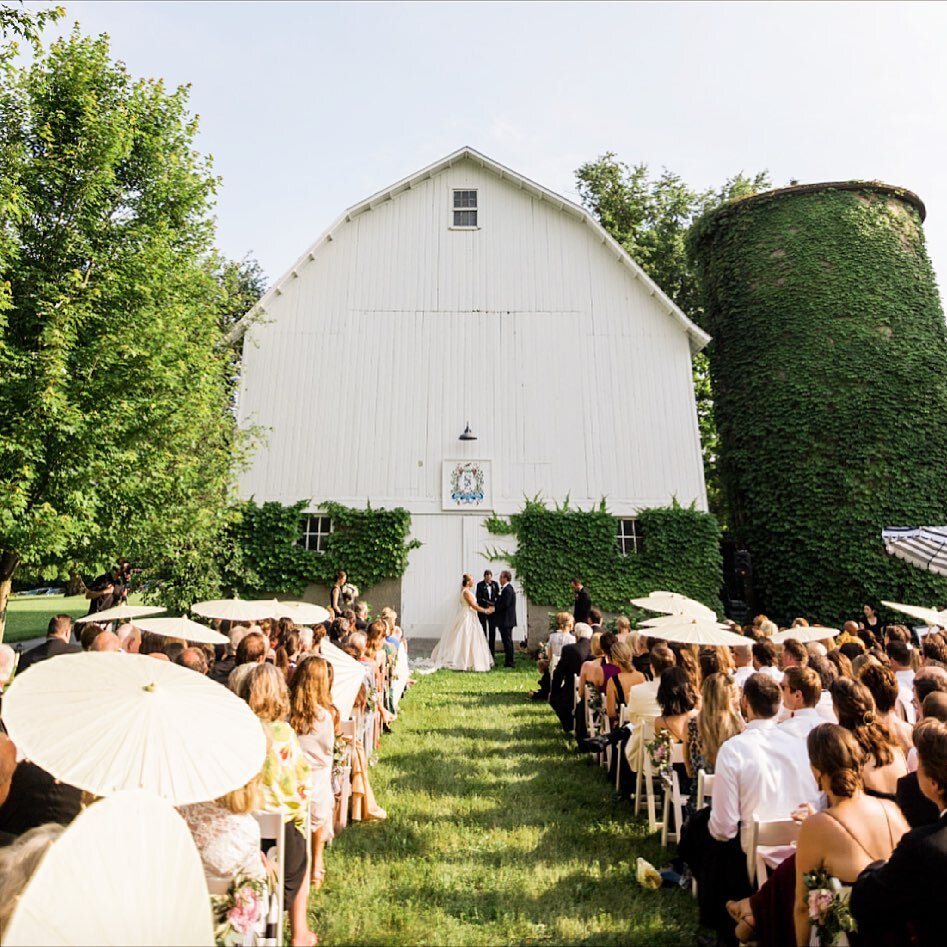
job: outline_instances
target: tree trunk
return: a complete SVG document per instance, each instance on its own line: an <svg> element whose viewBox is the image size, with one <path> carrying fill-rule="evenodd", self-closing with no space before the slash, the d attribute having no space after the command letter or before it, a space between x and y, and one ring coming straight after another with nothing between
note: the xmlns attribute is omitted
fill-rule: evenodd
<svg viewBox="0 0 947 947"><path fill-rule="evenodd" d="M5 630L7 606L12 586L12 580L19 562L18 556L12 551L3 550L0 554L0 643L2 643Z"/></svg>
<svg viewBox="0 0 947 947"><path fill-rule="evenodd" d="M68 597L82 594L86 591L86 587L81 575L76 568L71 570L64 594Z"/></svg>

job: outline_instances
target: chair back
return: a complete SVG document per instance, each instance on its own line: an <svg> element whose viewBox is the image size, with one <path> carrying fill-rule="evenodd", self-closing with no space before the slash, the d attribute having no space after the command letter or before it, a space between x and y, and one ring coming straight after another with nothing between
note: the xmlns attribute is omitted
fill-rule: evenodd
<svg viewBox="0 0 947 947"><path fill-rule="evenodd" d="M714 774L708 773L703 769L699 769L697 776L697 798L698 804L702 807L707 804L712 796L714 778Z"/></svg>
<svg viewBox="0 0 947 947"><path fill-rule="evenodd" d="M791 819L761 821L755 817L750 827L750 836L747 851L747 870L750 883L758 887L766 880L769 866L775 867L789 855L797 840L801 824Z"/></svg>
<svg viewBox="0 0 947 947"><path fill-rule="evenodd" d="M267 926L275 925L275 944L283 944L284 887L285 873L285 826L282 813L275 813L258 811L253 813L260 829L261 841L261 850L276 864L277 878L275 890L270 893L270 903L266 919ZM274 940L272 936L264 940Z"/></svg>

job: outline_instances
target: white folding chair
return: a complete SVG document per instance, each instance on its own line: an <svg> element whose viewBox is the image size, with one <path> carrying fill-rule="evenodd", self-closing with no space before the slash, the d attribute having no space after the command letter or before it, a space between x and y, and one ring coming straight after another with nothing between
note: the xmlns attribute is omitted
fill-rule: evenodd
<svg viewBox="0 0 947 947"><path fill-rule="evenodd" d="M338 814L335 820L335 832L339 833L347 826L351 796L351 759L352 746L356 738L356 723L353 718L341 724L341 735L349 737L352 742L350 743L346 761L342 768L340 779L340 790L337 801Z"/></svg>
<svg viewBox="0 0 947 947"><path fill-rule="evenodd" d="M267 924L276 924L275 944L283 944L284 885L285 873L285 826L282 813L256 812L252 813L259 826L261 837L261 849L277 866L276 890L271 893L269 909L267 913Z"/></svg>
<svg viewBox="0 0 947 947"><path fill-rule="evenodd" d="M628 721L627 706L622 704L619 708L618 728L622 728ZM621 761L619 759L616 765L615 780L615 786L616 792L620 792L621 788ZM616 754L621 753L623 749L619 744L614 747L609 747L609 749L614 751Z"/></svg>
<svg viewBox="0 0 947 947"><path fill-rule="evenodd" d="M774 868L789 855L796 842L801 824L791 819L762 821L755 817L750 826L750 835L747 850L747 872L751 885L758 888L765 882L770 867Z"/></svg>
<svg viewBox="0 0 947 947"><path fill-rule="evenodd" d="M651 755L645 747L646 743L654 739L654 718L645 718L642 726L640 756L640 763L636 788L635 813L639 811L639 802L642 788L644 789L647 811L649 833L656 833L660 827L656 814L655 776L651 760Z"/></svg>
<svg viewBox="0 0 947 947"><path fill-rule="evenodd" d="M703 769L700 769L697 774L697 798L698 804L702 809L705 804L709 804L712 793L714 778L714 774L708 773Z"/></svg>
<svg viewBox="0 0 947 947"><path fill-rule="evenodd" d="M684 765L684 748L682 743L672 744L670 761L672 766L670 788L665 786L661 832L661 847L667 847L669 837L676 843L680 842L681 829L685 802L685 798L681 792L678 772L672 768L675 764ZM674 823L674 831L670 831L670 821L672 815Z"/></svg>
<svg viewBox="0 0 947 947"><path fill-rule="evenodd" d="M635 731L629 741L635 741L633 755L629 757L629 763L635 773L635 791L634 814L636 815L640 813L645 777L645 760L649 755L645 750L645 744L654 739L654 726L655 716L647 716L641 718L635 727Z"/></svg>

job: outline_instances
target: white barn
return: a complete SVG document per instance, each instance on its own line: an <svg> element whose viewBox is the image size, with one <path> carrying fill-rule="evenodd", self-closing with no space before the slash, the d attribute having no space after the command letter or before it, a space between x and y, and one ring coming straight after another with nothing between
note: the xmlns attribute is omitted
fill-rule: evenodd
<svg viewBox="0 0 947 947"><path fill-rule="evenodd" d="M318 516L320 503L330 499L350 506L405 507L411 512L413 537L422 540L401 583L401 617L407 634L438 638L456 603L462 572L483 573L487 549L510 548L508 538L490 537L482 523L491 511L508 516L534 494L588 508L604 497L630 536L637 510L678 501L707 509L690 358L709 341L584 209L486 157L467 146L349 209L310 247L235 330L247 332L238 409L241 423L263 426L267 436L240 482L241 496L287 503L311 499L307 541L314 549L330 524ZM476 440L460 439L468 423Z"/></svg>

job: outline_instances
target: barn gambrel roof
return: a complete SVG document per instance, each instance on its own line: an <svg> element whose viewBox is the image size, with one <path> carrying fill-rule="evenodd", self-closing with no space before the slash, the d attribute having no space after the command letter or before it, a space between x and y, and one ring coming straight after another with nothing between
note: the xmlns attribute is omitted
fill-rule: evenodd
<svg viewBox="0 0 947 947"><path fill-rule="evenodd" d="M471 147L465 146L406 178L354 205L344 212L264 295L229 332L225 344L231 344L241 338L257 318L264 314L270 301L281 294L288 283L299 276L303 268L312 260L323 245L332 241L337 230L358 216L379 206L463 160L470 160L539 200L545 201L557 209L574 217L591 229L599 240L660 303L688 335L691 350L694 355L708 344L710 336L693 323L586 209L478 152Z"/></svg>

